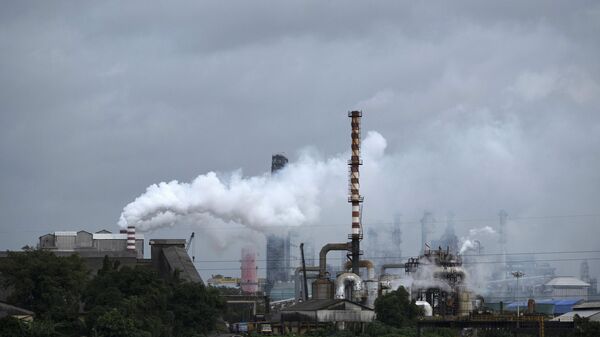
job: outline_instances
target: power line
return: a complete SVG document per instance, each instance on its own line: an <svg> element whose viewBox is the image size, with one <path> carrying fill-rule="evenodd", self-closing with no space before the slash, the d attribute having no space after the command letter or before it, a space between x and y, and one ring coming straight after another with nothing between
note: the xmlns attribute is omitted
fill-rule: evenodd
<svg viewBox="0 0 600 337"><path fill-rule="evenodd" d="M552 251L532 252L528 252L506 253L507 256L524 255L538 255L561 254L579 254L596 253L600 253L600 250L580 250L578 251ZM367 259L371 260L384 259L397 259L402 260L410 258L416 256L378 256L376 257L368 257ZM490 253L486 254L469 254L459 255L462 257L475 257L498 256L502 256L502 253ZM240 262L240 259L230 260L196 260L196 263L208 263L231 262ZM266 262L287 261L287 259L256 259L255 262ZM328 257L327 260L342 260L342 258L333 256L334 257ZM290 258L289 261L299 261L299 258Z"/></svg>
<svg viewBox="0 0 600 337"><path fill-rule="evenodd" d="M510 261L510 263L515 263L538 262L560 262L569 261L596 260L600 260L600 257L596 258L583 258L561 259L556 259L534 260L528 260ZM490 264L505 264L501 261L481 261L478 262L463 263L463 265ZM200 271L205 270L240 270L239 266L238 268L196 268ZM298 267L282 267L278 268L272 268L278 270L294 270ZM268 269L262 267L257 267L257 270L261 270ZM199 262L195 262L196 265Z"/></svg>

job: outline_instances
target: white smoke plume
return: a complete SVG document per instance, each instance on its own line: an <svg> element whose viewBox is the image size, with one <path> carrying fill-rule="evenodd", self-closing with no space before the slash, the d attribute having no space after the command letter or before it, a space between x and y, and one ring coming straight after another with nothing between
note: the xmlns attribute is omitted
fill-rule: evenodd
<svg viewBox="0 0 600 337"><path fill-rule="evenodd" d="M462 244L458 254L464 254L468 250L477 248L477 242L476 238L486 235L493 235L498 233L494 229L489 226L487 226L480 228L470 229L467 237L461 238Z"/></svg>
<svg viewBox="0 0 600 337"><path fill-rule="evenodd" d="M342 154L327 160L317 160L314 155L306 151L297 162L292 162L275 174L265 173L258 176L244 177L241 170L225 175L210 172L200 175L189 183L174 181L150 185L145 192L124 208L118 223L122 227L133 225L140 231L150 231L183 223L201 227L213 224L215 219L226 223L239 224L257 231L276 231L279 226L298 226L315 221L319 216L321 209L321 201L328 191L334 190L339 197L345 196L346 162L348 155ZM386 146L385 140L378 132L369 132L363 143L365 157L380 157Z"/></svg>

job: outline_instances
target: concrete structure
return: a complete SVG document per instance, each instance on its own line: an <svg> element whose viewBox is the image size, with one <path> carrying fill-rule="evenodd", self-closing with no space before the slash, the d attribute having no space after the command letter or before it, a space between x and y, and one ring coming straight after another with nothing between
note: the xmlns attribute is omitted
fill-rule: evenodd
<svg viewBox="0 0 600 337"><path fill-rule="evenodd" d="M151 262L154 268L158 270L163 277L170 277L177 274L180 279L191 282L204 283L185 249L186 239L152 239L149 243L151 247Z"/></svg>
<svg viewBox="0 0 600 337"><path fill-rule="evenodd" d="M590 284L583 281L577 278L573 277L556 277L551 280L544 285L547 295L554 298L578 298L582 299L587 300L589 295L589 290Z"/></svg>
<svg viewBox="0 0 600 337"><path fill-rule="evenodd" d="M291 272L290 257L290 235L288 231L283 233L271 234L267 236L266 253L266 275L267 283L265 289L266 293L269 294L274 284L278 282L285 282L289 281L289 276ZM272 156L271 171L272 175L276 174L279 170L283 169L288 162L288 159L282 154L276 154Z"/></svg>
<svg viewBox="0 0 600 337"><path fill-rule="evenodd" d="M140 234L130 233L112 233L105 230L95 233L79 230L81 231L58 231L39 237L38 249L56 252L88 252L88 255L93 253L118 252L129 255L133 255L141 260L144 256L144 236ZM128 239L130 248L128 251Z"/></svg>

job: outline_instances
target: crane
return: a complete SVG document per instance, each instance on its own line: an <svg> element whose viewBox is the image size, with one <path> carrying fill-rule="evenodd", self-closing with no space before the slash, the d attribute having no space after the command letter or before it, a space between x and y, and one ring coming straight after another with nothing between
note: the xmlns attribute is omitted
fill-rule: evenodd
<svg viewBox="0 0 600 337"><path fill-rule="evenodd" d="M186 244L185 249L186 247L186 252L189 252L191 245L195 236L195 232L192 232ZM195 259L195 256L192 256L192 261L196 260Z"/></svg>

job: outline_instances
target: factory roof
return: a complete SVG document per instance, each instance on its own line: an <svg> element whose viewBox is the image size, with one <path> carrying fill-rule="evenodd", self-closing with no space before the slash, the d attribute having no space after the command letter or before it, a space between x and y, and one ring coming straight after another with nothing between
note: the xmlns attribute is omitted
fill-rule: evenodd
<svg viewBox="0 0 600 337"><path fill-rule="evenodd" d="M56 236L77 236L77 231L55 231L54 234Z"/></svg>
<svg viewBox="0 0 600 337"><path fill-rule="evenodd" d="M596 309L597 310L583 310L571 311L564 314L553 319L551 320L554 321L571 322L574 320L574 316L577 315L580 317L584 318L588 318L592 321L600 321L600 310Z"/></svg>
<svg viewBox="0 0 600 337"><path fill-rule="evenodd" d="M577 311L577 310L596 309L600 310L600 301L594 301L590 302L587 302L583 303L573 306L573 310Z"/></svg>
<svg viewBox="0 0 600 337"><path fill-rule="evenodd" d="M575 309L574 306L584 301L580 298L565 298L567 299L554 300L556 299L537 300L535 301L536 307L536 312L544 312L555 315L559 314L563 314ZM506 305L505 310L510 311L516 311L517 305L521 308L527 308L527 301L521 301L519 302L513 302Z"/></svg>
<svg viewBox="0 0 600 337"><path fill-rule="evenodd" d="M13 315L22 316L33 316L34 314L35 313L26 309L15 306L4 302L0 302L0 318L4 317L8 315L15 316Z"/></svg>
<svg viewBox="0 0 600 337"><path fill-rule="evenodd" d="M93 239L96 240L126 240L127 238L127 234L125 233L94 233L93 235ZM137 234L136 232L135 236L136 240L143 240L145 235L141 234Z"/></svg>
<svg viewBox="0 0 600 337"><path fill-rule="evenodd" d="M317 299L313 300L310 300L303 302L298 303L289 307L282 309L282 311L306 311L329 310L348 310L352 308L363 310L374 310L370 308L365 306L345 299Z"/></svg>
<svg viewBox="0 0 600 337"><path fill-rule="evenodd" d="M546 286L571 287L588 287L591 285L577 278L573 277L556 277L545 284Z"/></svg>

